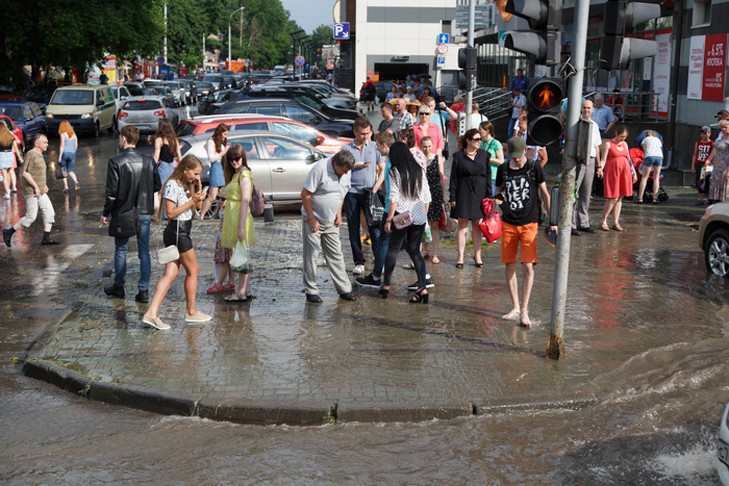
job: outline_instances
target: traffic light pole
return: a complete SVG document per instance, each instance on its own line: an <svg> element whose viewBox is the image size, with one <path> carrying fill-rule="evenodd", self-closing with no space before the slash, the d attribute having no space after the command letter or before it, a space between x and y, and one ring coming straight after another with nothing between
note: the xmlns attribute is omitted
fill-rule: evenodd
<svg viewBox="0 0 729 486"><path fill-rule="evenodd" d="M565 354L563 335L569 268L572 217L574 200L573 193L577 153L578 125L581 105L589 13L589 0L576 0L575 7L574 26L575 30L573 38L571 59L575 72L568 82L568 97L565 138L565 149L562 168L562 176L559 194L559 236L557 240L556 258L553 291L550 336L546 351L546 358L558 359Z"/></svg>
<svg viewBox="0 0 729 486"><path fill-rule="evenodd" d="M469 17L467 43L469 47L474 47L475 16L475 0L469 0ZM473 90L474 80L472 76L469 84L469 88L466 93L466 130L468 130L475 127L470 126L472 122L471 118L473 101Z"/></svg>

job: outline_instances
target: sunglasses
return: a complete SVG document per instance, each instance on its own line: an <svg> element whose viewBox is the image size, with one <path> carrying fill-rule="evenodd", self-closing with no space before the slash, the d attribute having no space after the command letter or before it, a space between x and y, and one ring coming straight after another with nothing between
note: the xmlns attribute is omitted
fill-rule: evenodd
<svg viewBox="0 0 729 486"><path fill-rule="evenodd" d="M474 138L470 139L473 141L477 141L479 142L483 139L480 137L476 137L478 138Z"/></svg>
<svg viewBox="0 0 729 486"><path fill-rule="evenodd" d="M418 114L421 116L428 116L432 114L429 112L422 112Z"/></svg>
<svg viewBox="0 0 729 486"><path fill-rule="evenodd" d="M238 161L242 160L242 157L234 157L229 160L233 161Z"/></svg>

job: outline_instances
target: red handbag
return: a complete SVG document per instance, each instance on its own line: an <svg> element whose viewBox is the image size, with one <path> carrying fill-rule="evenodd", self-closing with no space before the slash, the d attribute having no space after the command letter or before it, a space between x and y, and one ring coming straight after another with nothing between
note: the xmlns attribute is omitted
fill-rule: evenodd
<svg viewBox="0 0 729 486"><path fill-rule="evenodd" d="M439 226L440 230L442 230L446 228L448 216L447 215L445 205L441 205L441 216Z"/></svg>
<svg viewBox="0 0 729 486"><path fill-rule="evenodd" d="M496 213L494 210L494 199L486 198L482 200L482 210L484 213L484 219L479 223L479 227L484 236L489 243L494 242L502 236L502 223L500 213Z"/></svg>

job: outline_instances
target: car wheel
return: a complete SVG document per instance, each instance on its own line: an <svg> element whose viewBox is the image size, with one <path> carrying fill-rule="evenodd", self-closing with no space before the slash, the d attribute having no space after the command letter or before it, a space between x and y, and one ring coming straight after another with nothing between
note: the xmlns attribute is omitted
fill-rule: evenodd
<svg viewBox="0 0 729 486"><path fill-rule="evenodd" d="M717 229L712 232L707 239L704 248L704 259L707 270L718 276L725 277L729 277L729 231L722 229Z"/></svg>

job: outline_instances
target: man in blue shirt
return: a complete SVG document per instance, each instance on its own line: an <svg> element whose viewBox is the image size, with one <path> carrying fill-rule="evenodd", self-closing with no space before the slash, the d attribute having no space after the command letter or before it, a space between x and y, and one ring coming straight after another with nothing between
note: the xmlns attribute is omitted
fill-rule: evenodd
<svg viewBox="0 0 729 486"><path fill-rule="evenodd" d="M512 80L510 85L510 89L512 92L515 87L519 88L522 93L527 94L529 86L529 81L527 77L523 73L523 69L517 69L517 75Z"/></svg>
<svg viewBox="0 0 729 486"><path fill-rule="evenodd" d="M602 138L606 138L607 133L616 121L612 111L608 106L604 104L604 100L603 95L597 94L594 98L594 110L591 119L597 123Z"/></svg>
<svg viewBox="0 0 729 486"><path fill-rule="evenodd" d="M363 210L367 214L370 201L370 195L377 180L377 173L384 170L385 161L377 150L376 143L370 140L372 133L372 127L370 121L364 117L358 117L354 123L355 140L342 148L353 154L355 162L351 177L351 186L344 200L344 206L347 216L349 237L353 255L354 263L353 275L360 275L364 273L364 258L359 230L360 222L360 214ZM368 220L368 225L373 254L377 255L380 228L378 224L373 224Z"/></svg>

